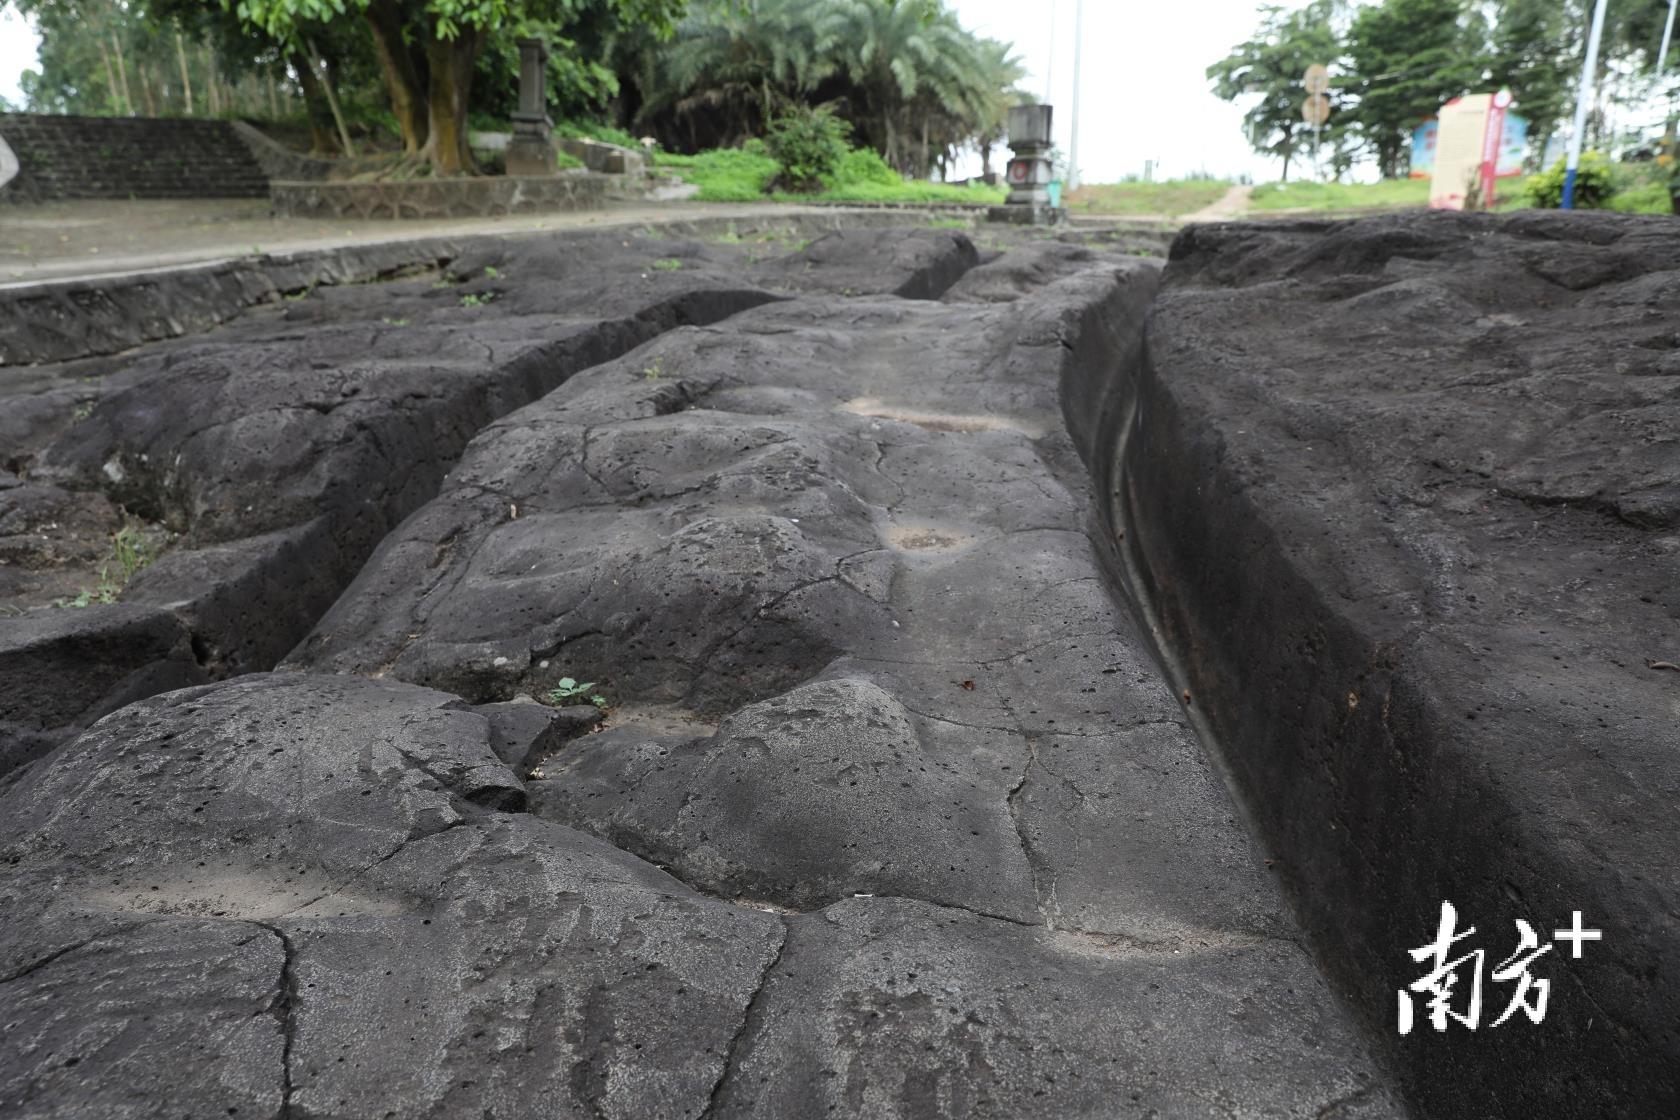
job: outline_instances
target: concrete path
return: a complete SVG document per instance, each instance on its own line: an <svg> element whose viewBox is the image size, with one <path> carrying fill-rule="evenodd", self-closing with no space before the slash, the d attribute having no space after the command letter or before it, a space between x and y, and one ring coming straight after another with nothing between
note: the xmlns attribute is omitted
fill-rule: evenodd
<svg viewBox="0 0 1680 1120"><path fill-rule="evenodd" d="M272 217L265 199L210 199L206 200L69 201L34 205L0 206L0 285L105 275L267 253L289 252L386 243L425 237L605 228L651 222L739 216L746 219L772 214L809 213L819 208L775 204L669 203L622 203L601 210L432 221L288 219Z"/></svg>
<svg viewBox="0 0 1680 1120"><path fill-rule="evenodd" d="M1254 188L1250 185L1234 185L1219 199L1209 205L1182 217L1179 221L1185 224L1234 220L1247 214L1250 197Z"/></svg>

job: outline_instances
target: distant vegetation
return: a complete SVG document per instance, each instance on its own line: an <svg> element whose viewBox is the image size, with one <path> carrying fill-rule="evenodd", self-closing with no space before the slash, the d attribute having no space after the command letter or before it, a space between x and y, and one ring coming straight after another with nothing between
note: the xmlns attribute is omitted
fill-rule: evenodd
<svg viewBox="0 0 1680 1120"><path fill-rule="evenodd" d="M302 134L315 154L365 154L370 148L406 155L402 173L462 174L477 170L467 130L506 129L517 98L518 36L539 35L550 44L546 103L566 131L587 131L627 146L651 136L667 151L692 155L771 138L779 123L824 110L856 150L872 152L900 180L942 176L962 148L977 149L988 172L1023 70L1009 45L966 31L942 0L14 0L41 34L40 69L26 72L22 83L28 111L151 116L245 116L283 123L282 135ZM781 159L776 190L870 196L902 194L895 185L832 169L824 174L789 174L800 162ZM728 186L708 173L709 193L745 194L751 161L734 163Z"/></svg>
<svg viewBox="0 0 1680 1120"><path fill-rule="evenodd" d="M1431 182L1425 179L1397 179L1364 184L1307 182L1271 183L1256 186L1250 196L1250 208L1259 211L1302 209L1318 211L1346 211L1413 208L1427 206Z"/></svg>
<svg viewBox="0 0 1680 1120"><path fill-rule="evenodd" d="M1299 166L1313 140L1312 129L1302 121L1303 75L1311 63L1329 67L1331 114L1319 137L1325 165L1338 180L1359 160L1370 158L1385 178L1403 178L1408 170L1411 133L1418 123L1434 116L1444 102L1465 94L1510 89L1517 111L1529 120L1530 170L1538 170L1540 155L1573 108L1573 90L1592 5L1551 0L1383 0L1355 5L1344 0L1315 0L1301 7L1263 6L1255 34L1206 70L1217 96L1249 105L1243 124L1253 150L1282 159L1284 181ZM1653 75L1669 0L1621 0L1609 7L1600 66L1617 99L1659 101ZM1595 114L1588 127L1587 144L1599 148L1619 146L1621 139L1606 134L1603 119ZM1670 55L1665 85L1672 92L1680 78L1680 50Z"/></svg>
<svg viewBox="0 0 1680 1120"><path fill-rule="evenodd" d="M1086 184L1065 196L1065 205L1073 212L1101 214L1144 214L1174 217L1199 210L1219 200L1230 189L1229 181L1214 179L1188 179L1156 182L1135 181L1111 184Z"/></svg>

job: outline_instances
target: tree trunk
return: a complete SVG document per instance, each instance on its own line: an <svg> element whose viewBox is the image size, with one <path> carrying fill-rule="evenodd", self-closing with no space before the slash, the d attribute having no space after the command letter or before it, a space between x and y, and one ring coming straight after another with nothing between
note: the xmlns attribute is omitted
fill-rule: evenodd
<svg viewBox="0 0 1680 1120"><path fill-rule="evenodd" d="M312 138L311 155L336 155L337 145L333 137L331 112L320 89L320 84L308 61L300 55L293 55L290 60L293 69L297 76L303 95Z"/></svg>
<svg viewBox="0 0 1680 1120"><path fill-rule="evenodd" d="M183 38L178 27L175 34L178 58L183 85L186 112L189 117L195 115L192 87Z"/></svg>
<svg viewBox="0 0 1680 1120"><path fill-rule="evenodd" d="M116 35L112 32L111 40L126 111L129 116L135 115L132 95L127 77L124 57L120 42Z"/></svg>
<svg viewBox="0 0 1680 1120"><path fill-rule="evenodd" d="M320 81L345 154L353 158L357 154L342 113L331 76L312 40L307 43L313 66L320 66Z"/></svg>
<svg viewBox="0 0 1680 1120"><path fill-rule="evenodd" d="M272 71L268 69L265 73L270 116L270 120L278 120L280 116L276 81Z"/></svg>
<svg viewBox="0 0 1680 1120"><path fill-rule="evenodd" d="M213 117L219 116L222 109L213 55L207 46L202 52L205 64L205 88L208 114Z"/></svg>
<svg viewBox="0 0 1680 1120"><path fill-rule="evenodd" d="M993 142L988 138L982 140L979 145L982 162L982 179L989 184L992 177L992 164L991 159Z"/></svg>
<svg viewBox="0 0 1680 1120"><path fill-rule="evenodd" d="M109 108L114 112L120 111L120 104L118 100L119 92L115 72L110 55L102 38L96 35L95 41L99 49L106 73L108 95L107 100Z"/></svg>
<svg viewBox="0 0 1680 1120"><path fill-rule="evenodd" d="M425 89L403 37L401 15L393 0L373 0L364 11L384 77L392 108L402 134L405 153L418 153L425 144L429 133Z"/></svg>
<svg viewBox="0 0 1680 1120"><path fill-rule="evenodd" d="M441 176L459 176L473 173L475 169L468 147L466 122L473 68L480 41L478 29L463 25L454 40L444 40L431 33L426 44L429 76L428 95L429 134L428 153L434 174Z"/></svg>
<svg viewBox="0 0 1680 1120"><path fill-rule="evenodd" d="M153 85L147 65L142 63L138 67L138 75L149 116L154 118L158 116L157 107L154 95Z"/></svg>

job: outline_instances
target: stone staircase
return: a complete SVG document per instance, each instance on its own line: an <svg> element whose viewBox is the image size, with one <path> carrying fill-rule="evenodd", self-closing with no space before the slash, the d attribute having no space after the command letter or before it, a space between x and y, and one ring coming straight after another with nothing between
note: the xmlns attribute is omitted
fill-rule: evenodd
<svg viewBox="0 0 1680 1120"><path fill-rule="evenodd" d="M0 189L0 202L36 202L67 199L136 199L265 197L269 180L246 144L228 120L117 118L0 113L0 137L13 150L19 167L17 175Z"/></svg>

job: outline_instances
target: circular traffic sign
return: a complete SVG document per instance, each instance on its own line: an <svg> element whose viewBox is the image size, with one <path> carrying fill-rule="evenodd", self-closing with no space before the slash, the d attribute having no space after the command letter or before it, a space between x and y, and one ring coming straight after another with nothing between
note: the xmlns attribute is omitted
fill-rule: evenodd
<svg viewBox="0 0 1680 1120"><path fill-rule="evenodd" d="M1303 85L1309 94L1317 95L1327 93L1330 84L1327 67L1321 64L1314 64L1308 67L1303 80Z"/></svg>
<svg viewBox="0 0 1680 1120"><path fill-rule="evenodd" d="M1328 98L1321 93L1316 93L1309 96L1302 102L1301 109L1303 119L1308 125L1321 126L1326 122L1330 113L1330 104Z"/></svg>

